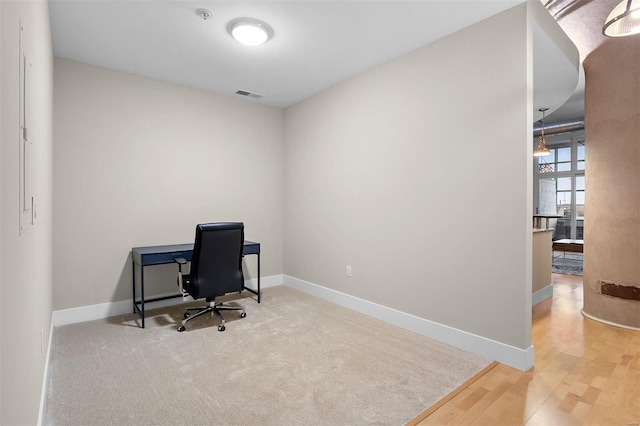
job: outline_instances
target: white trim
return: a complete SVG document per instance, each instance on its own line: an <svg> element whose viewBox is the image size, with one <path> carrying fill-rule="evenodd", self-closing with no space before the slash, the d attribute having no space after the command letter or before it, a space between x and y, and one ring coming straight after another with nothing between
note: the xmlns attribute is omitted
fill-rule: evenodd
<svg viewBox="0 0 640 426"><path fill-rule="evenodd" d="M132 312L132 299L122 301L105 303L80 307L54 311L52 321L54 326L59 326L105 318Z"/></svg>
<svg viewBox="0 0 640 426"><path fill-rule="evenodd" d="M608 325L618 327L635 331L640 331L640 328L624 325L617 323L598 318L585 312L583 308L581 311L582 315L592 320Z"/></svg>
<svg viewBox="0 0 640 426"><path fill-rule="evenodd" d="M53 323L53 314L52 312L51 320L49 338L48 342L47 353L45 359L43 378L43 382L42 386L37 425L42 426L43 422L44 406L47 392L48 376L52 343L53 331L54 326Z"/></svg>
<svg viewBox="0 0 640 426"><path fill-rule="evenodd" d="M261 289L278 286L283 284L283 280L284 274L274 275L265 277L261 277ZM253 278L245 281L245 287L253 289L257 289L257 278Z"/></svg>
<svg viewBox="0 0 640 426"><path fill-rule="evenodd" d="M524 371L529 370L534 364L534 349L532 345L525 349L518 348L441 324L343 293L289 276L284 275L283 284L337 304L392 324L478 355Z"/></svg>
<svg viewBox="0 0 640 426"><path fill-rule="evenodd" d="M95 320L134 312L132 299L128 299L122 301L110 302L61 310L54 311L52 315L52 326L59 326L76 323ZM190 297L183 298L177 297L176 298L153 302L145 302L145 305L149 303L152 308L164 307L182 303L194 300ZM283 274L261 277L261 289L281 285L283 281ZM250 288L257 289L257 279L246 280L245 285Z"/></svg>
<svg viewBox="0 0 640 426"><path fill-rule="evenodd" d="M534 306L549 298L553 297L553 284L549 284L549 285L533 293L532 298L532 306Z"/></svg>

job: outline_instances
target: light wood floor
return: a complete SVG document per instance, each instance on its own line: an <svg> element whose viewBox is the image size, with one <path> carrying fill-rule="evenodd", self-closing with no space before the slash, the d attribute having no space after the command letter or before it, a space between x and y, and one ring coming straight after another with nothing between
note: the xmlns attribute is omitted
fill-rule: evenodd
<svg viewBox="0 0 640 426"><path fill-rule="evenodd" d="M419 426L448 424L471 425L609 425L638 426L640 421L640 333L595 322L582 316L582 277L554 274L554 296L533 308L532 340L535 350L535 365L530 371L525 372L498 364L441 406L416 422Z"/></svg>

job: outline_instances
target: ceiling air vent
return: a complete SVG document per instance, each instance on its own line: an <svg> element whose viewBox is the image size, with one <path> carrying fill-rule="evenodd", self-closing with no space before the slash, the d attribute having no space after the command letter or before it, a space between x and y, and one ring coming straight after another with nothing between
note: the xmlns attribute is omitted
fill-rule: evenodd
<svg viewBox="0 0 640 426"><path fill-rule="evenodd" d="M258 99L262 98L264 95L256 93L254 93L242 90L237 90L235 93L239 95L253 98Z"/></svg>

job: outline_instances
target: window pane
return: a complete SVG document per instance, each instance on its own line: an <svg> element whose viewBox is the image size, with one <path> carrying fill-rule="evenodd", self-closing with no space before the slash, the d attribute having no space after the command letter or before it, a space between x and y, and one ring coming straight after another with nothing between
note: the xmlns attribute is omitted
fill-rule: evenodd
<svg viewBox="0 0 640 426"><path fill-rule="evenodd" d="M554 165L552 164L539 164L538 168L538 172L541 173L545 173L554 172Z"/></svg>
<svg viewBox="0 0 640 426"><path fill-rule="evenodd" d="M565 162L563 163L558 163L557 166L557 171L570 171L571 169L571 163Z"/></svg>
<svg viewBox="0 0 640 426"><path fill-rule="evenodd" d="M571 187L572 187L571 183L571 179L572 178L568 177L557 178L557 190L560 191L571 191Z"/></svg>
<svg viewBox="0 0 640 426"><path fill-rule="evenodd" d="M550 162L553 163L552 156L548 155L550 156L545 156L535 157L536 161L537 160L538 165L548 163Z"/></svg>
<svg viewBox="0 0 640 426"><path fill-rule="evenodd" d="M544 157L545 161L549 163L555 163L556 161L556 155L555 157L556 151L557 150L549 148L550 155Z"/></svg>
<svg viewBox="0 0 640 426"><path fill-rule="evenodd" d="M570 146L565 148L561 148L557 149L558 155L558 162L570 162L571 160L571 150Z"/></svg>
<svg viewBox="0 0 640 426"><path fill-rule="evenodd" d="M585 188L585 177L583 176L576 176L576 190L584 190Z"/></svg>
<svg viewBox="0 0 640 426"><path fill-rule="evenodd" d="M585 201L585 192L583 191L576 191L576 204L579 205L584 205Z"/></svg>
<svg viewBox="0 0 640 426"><path fill-rule="evenodd" d="M551 178L542 178L538 180L539 186L539 192L538 213L543 214L556 214L556 204L557 200L556 193L556 184L555 179Z"/></svg>
<svg viewBox="0 0 640 426"><path fill-rule="evenodd" d="M571 192L569 191L559 191L561 192L557 192L557 205L560 206L570 206L571 204Z"/></svg>
<svg viewBox="0 0 640 426"><path fill-rule="evenodd" d="M585 170L585 161L578 161L577 164L577 169L580 170Z"/></svg>
<svg viewBox="0 0 640 426"><path fill-rule="evenodd" d="M585 160L585 154L586 154L585 150L585 146L579 144L577 147L577 159L580 160Z"/></svg>

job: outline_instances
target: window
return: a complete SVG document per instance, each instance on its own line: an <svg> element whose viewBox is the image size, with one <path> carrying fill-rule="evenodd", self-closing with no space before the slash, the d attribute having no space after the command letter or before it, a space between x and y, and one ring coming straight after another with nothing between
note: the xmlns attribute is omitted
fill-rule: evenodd
<svg viewBox="0 0 640 426"><path fill-rule="evenodd" d="M555 240L564 238L583 239L585 192L585 179L584 175L586 155L585 140L582 132L575 132L570 134L554 135L547 138L547 144L551 154L543 157L535 157L534 177L534 211L538 213L563 215L553 226L555 230L553 238Z"/></svg>
<svg viewBox="0 0 640 426"><path fill-rule="evenodd" d="M578 141L577 152L577 169L580 170L585 170L585 163L586 153L585 149L584 140L580 140L582 141Z"/></svg>

